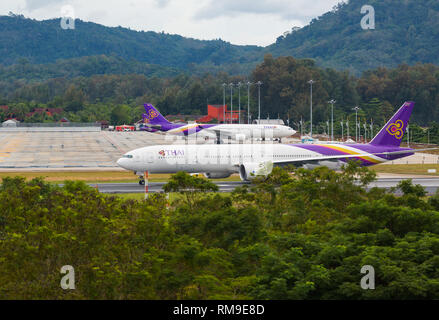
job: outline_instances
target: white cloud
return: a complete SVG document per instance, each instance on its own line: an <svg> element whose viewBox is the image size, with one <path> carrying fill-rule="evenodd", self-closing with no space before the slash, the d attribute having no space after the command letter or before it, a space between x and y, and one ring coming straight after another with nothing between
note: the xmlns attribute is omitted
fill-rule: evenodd
<svg viewBox="0 0 439 320"><path fill-rule="evenodd" d="M272 14L287 20L296 19L304 21L316 16L320 13L328 11L333 7L336 1L320 0L311 1L307 0L256 0L223 0L219 1L215 0L208 0L208 3L196 14L196 18L206 19L224 16L237 16L250 13L263 15L268 14Z"/></svg>
<svg viewBox="0 0 439 320"><path fill-rule="evenodd" d="M26 6L26 7L29 11L33 11L42 8L52 5L57 4L64 2L65 1L55 0L25 0Z"/></svg>
<svg viewBox="0 0 439 320"><path fill-rule="evenodd" d="M163 8L169 5L172 0L156 0L156 3L159 8Z"/></svg>
<svg viewBox="0 0 439 320"><path fill-rule="evenodd" d="M11 11L39 20L60 17L62 6L68 4L74 8L76 17L87 21L91 21L109 26L122 26L137 30L164 32L205 40L215 39L219 38L237 44L269 45L275 41L277 37L294 26L304 26L313 18L323 14L337 4L341 0L183 0L51 0L0 0L0 14L6 14Z"/></svg>

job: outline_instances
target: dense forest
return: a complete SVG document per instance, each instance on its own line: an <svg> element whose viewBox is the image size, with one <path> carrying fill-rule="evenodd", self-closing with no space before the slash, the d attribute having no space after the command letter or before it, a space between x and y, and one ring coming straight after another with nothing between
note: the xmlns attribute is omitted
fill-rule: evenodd
<svg viewBox="0 0 439 320"><path fill-rule="evenodd" d="M0 81L5 82L11 82L19 80L29 83L39 82L57 78L64 78L89 77L94 75L115 74L142 74L149 77L171 77L183 73L179 69L148 64L132 60L128 61L114 55L110 56L101 55L99 56L93 56L70 59L62 59L58 60L54 63L42 64L32 64L25 58L21 58L16 65L4 66L0 65Z"/></svg>
<svg viewBox="0 0 439 320"><path fill-rule="evenodd" d="M223 83L253 82L262 81L261 94L262 117L291 119L291 124L297 129L301 117L305 122L309 120L310 88L308 79L314 79L313 91L314 123L318 133L326 132L326 122L330 117L329 99L335 99L335 133L341 135L341 121L349 121L351 132L355 132L355 114L351 108L360 105L359 118L361 123L373 121L375 131L380 128L404 101L416 101L416 106L412 120L413 125L432 126L431 141L439 142L439 132L435 123L439 121L439 67L431 64L403 65L393 69L381 68L365 72L361 77L352 76L350 72L318 67L314 60L289 57L274 58L270 55L266 55L263 62L256 67L249 76L233 76L223 72L198 76L166 70L159 76L147 64L143 70L133 63L132 67L137 73L132 73L128 62L105 56L79 58L72 64L62 61L52 65L38 65L26 64L4 68L0 76L0 105L8 105L8 110L0 109L0 120L14 117L26 122L44 122L59 121L63 116L74 122L92 122L106 120L114 124L132 123L140 120L145 101L156 105L163 114L205 115L208 104L221 104L223 100ZM251 85L250 97L252 118L257 117L257 86ZM45 113L32 113L37 108L62 108L62 113L50 116ZM427 136L419 127L413 126L415 142L427 142ZM247 109L247 88L244 84L241 91L242 108ZM116 74L106 74L103 70L111 64ZM60 77L38 81L56 72ZM238 91L235 86L234 103L236 109L238 102ZM226 102L230 103L230 89L226 89ZM78 76L67 77L71 73ZM167 77L165 72L171 72Z"/></svg>
<svg viewBox="0 0 439 320"><path fill-rule="evenodd" d="M439 299L439 196L426 199L424 189L405 180L398 187L401 198L377 189L367 191L365 186L374 179L374 173L351 164L343 172L338 173L322 168L311 171L299 169L292 176L281 169L275 169L267 180L258 180L250 193L247 186L225 195L205 193L216 188L210 181L180 173L171 178L165 190L181 193L171 204L164 195L156 195L145 201L125 200L119 197L103 195L82 183L67 182L63 188L37 179L26 183L22 178L4 179L0 189L0 296L4 299L381 299ZM363 290L360 285L361 270L364 265L374 266L376 275L376 290ZM75 268L75 290L62 291L60 268L68 264Z"/></svg>
<svg viewBox="0 0 439 320"><path fill-rule="evenodd" d="M222 70L232 74L246 74L262 61L264 55L270 52L274 56L290 56L315 59L319 66L328 67L338 70L348 70L358 76L363 71L380 67L393 68L401 64L430 63L439 64L439 3L435 0L371 0L366 3L361 0L342 1L330 11L312 20L310 24L300 29L295 27L281 36L268 47L246 46L233 45L222 40L202 41L164 33L136 31L120 27L112 28L76 19L75 30L63 30L60 26L60 19L41 21L26 18L20 15L0 16L0 65L10 65L19 63L25 57L31 64L54 63L59 59L68 59L102 55L113 55L121 58L169 68L174 68L199 74ZM361 7L366 4L374 6L375 12L376 28L372 30L363 30L360 25L362 18Z"/></svg>
<svg viewBox="0 0 439 320"><path fill-rule="evenodd" d="M93 23L76 20L74 30L63 30L60 26L60 19L40 21L25 18L20 15L11 14L10 16L0 16L0 64L9 65L18 63L21 59L25 58L32 63L54 63L59 59L67 59L98 55L114 55L127 60L132 60L167 67L190 70L197 66L201 69L228 64L235 64L241 73L249 69L244 66L248 64L254 65L262 56L261 48L254 46L236 46L221 40L204 41L163 33L136 31L120 27L112 28Z"/></svg>
<svg viewBox="0 0 439 320"><path fill-rule="evenodd" d="M316 59L318 65L334 68L340 70L349 70L357 74L362 71L382 67L393 68L403 63L411 65L419 62L439 64L439 2L435 0L372 0L368 1L358 0L350 0L341 3L331 11L311 21L309 25L301 29L294 28L291 32L278 38L276 43L264 49L276 55L291 55L297 57ZM361 8L365 5L373 6L375 13L375 30L362 30L360 23L365 14L361 14Z"/></svg>

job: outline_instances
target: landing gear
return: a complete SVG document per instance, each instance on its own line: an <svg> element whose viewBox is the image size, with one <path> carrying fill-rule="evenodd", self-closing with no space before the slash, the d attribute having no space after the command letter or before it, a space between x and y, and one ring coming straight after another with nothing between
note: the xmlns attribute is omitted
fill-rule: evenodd
<svg viewBox="0 0 439 320"><path fill-rule="evenodd" d="M145 181L142 177L139 181L139 185L144 186L145 185Z"/></svg>
<svg viewBox="0 0 439 320"><path fill-rule="evenodd" d="M216 132L216 141L215 141L217 145L221 144L221 136L219 132Z"/></svg>

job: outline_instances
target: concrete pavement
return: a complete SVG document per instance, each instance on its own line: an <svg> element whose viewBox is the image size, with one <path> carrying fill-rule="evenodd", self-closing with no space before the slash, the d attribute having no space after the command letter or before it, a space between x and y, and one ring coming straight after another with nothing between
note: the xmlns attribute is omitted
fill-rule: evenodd
<svg viewBox="0 0 439 320"><path fill-rule="evenodd" d="M135 183L109 183L107 184L94 184L89 186L96 187L96 185L101 193L114 194L141 193L145 193L145 187ZM413 178L413 184L419 184L426 188L429 195L434 195L439 189L439 178L433 178ZM389 189L398 185L402 180L406 180L406 178L379 178L378 180L370 185L370 188L375 187ZM246 185L251 186L251 184L243 182L223 182L219 181L213 183L216 183L222 193L228 192L232 192L235 188ZM163 182L158 183L149 183L149 192L152 193L163 192L162 187L166 184Z"/></svg>

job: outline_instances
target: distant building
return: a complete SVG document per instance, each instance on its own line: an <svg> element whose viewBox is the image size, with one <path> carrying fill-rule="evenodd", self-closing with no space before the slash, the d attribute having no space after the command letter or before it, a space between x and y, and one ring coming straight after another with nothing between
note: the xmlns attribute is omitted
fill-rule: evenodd
<svg viewBox="0 0 439 320"><path fill-rule="evenodd" d="M204 116L202 115L180 115L182 114L174 115L167 115L166 118L169 121L173 123L187 123L193 121L199 123L231 123L229 122L238 123L239 121L239 110L229 111L227 105L208 105L208 114ZM247 119L247 112L243 109L241 109L241 123L246 123ZM139 125L144 122L141 120L135 124Z"/></svg>
<svg viewBox="0 0 439 320"><path fill-rule="evenodd" d="M9 119L2 123L2 127L7 127L9 128L13 127L17 127L17 124L20 122L14 119Z"/></svg>
<svg viewBox="0 0 439 320"><path fill-rule="evenodd" d="M47 111L48 112L53 115L56 114L61 114L63 113L63 109L61 108L48 108Z"/></svg>
<svg viewBox="0 0 439 320"><path fill-rule="evenodd" d="M26 114L26 117L30 118L36 114L41 115L45 113L48 117L49 116L59 115L63 113L63 109L61 108L36 108L34 111Z"/></svg>
<svg viewBox="0 0 439 320"><path fill-rule="evenodd" d="M239 110L227 111L227 105L208 105L208 115L200 118L196 122L204 123L215 122L213 121L220 122L239 122ZM243 123L245 119L245 111L241 109L241 117Z"/></svg>

